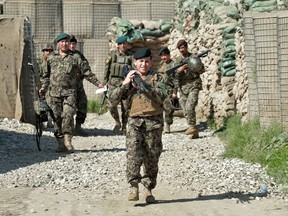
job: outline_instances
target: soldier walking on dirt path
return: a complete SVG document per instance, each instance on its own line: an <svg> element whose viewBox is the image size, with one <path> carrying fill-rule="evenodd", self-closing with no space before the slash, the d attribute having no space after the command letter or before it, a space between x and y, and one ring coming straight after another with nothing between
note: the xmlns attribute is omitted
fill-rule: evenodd
<svg viewBox="0 0 288 216"><path fill-rule="evenodd" d="M77 82L79 76L83 76L87 80L100 88L103 86L94 73L92 72L88 62L82 60L79 54L76 53L69 50L70 40L70 35L66 33L61 33L54 39L57 44L57 50L50 55L47 60L47 67L41 79L41 87L39 91L39 95L45 95L49 106L53 111L55 118L55 130L54 134L59 144L56 152L66 152L70 153L74 152L74 148L72 144L72 140L74 127L74 116L76 112Z"/></svg>
<svg viewBox="0 0 288 216"><path fill-rule="evenodd" d="M123 98L128 100L128 120L126 136L126 144L127 152L126 156L127 160L126 169L127 180L130 185L130 189L128 199L130 201L135 201L139 200L139 183L143 184L145 188L144 197L147 203L155 203L155 198L152 194L152 190L156 187L157 179L159 158L162 151L163 113L164 110L163 103L167 95L166 85L161 75L150 70L153 64L151 50L146 48L141 48L135 52L134 56L136 69L130 71L120 86L114 89L110 96L111 101L113 97L116 103ZM146 83L147 88L141 90L135 83L136 76L144 82ZM142 176L140 172L142 164L144 172Z"/></svg>
<svg viewBox="0 0 288 216"><path fill-rule="evenodd" d="M166 71L174 66L175 66L175 62L171 59L170 52L170 50L166 47L160 48L159 55L161 59L159 66L157 70L163 77L166 83L168 90L168 97L165 99L164 104L164 129L163 133L170 133L170 126L173 122L173 114L175 109L172 104L172 100L178 99L177 98L177 89L175 89L174 79L175 75L167 76Z"/></svg>
<svg viewBox="0 0 288 216"><path fill-rule="evenodd" d="M46 70L47 66L47 62L48 56L52 53L54 49L52 44L50 43L46 43L42 50L42 55L37 60L39 70L39 74L40 78L43 76L43 71ZM49 112L48 117L47 128L53 128L53 121L51 116Z"/></svg>
<svg viewBox="0 0 288 216"><path fill-rule="evenodd" d="M81 125L84 123L87 116L87 104L88 102L83 83L84 77L85 76L81 75L78 78L77 84L77 88L76 107L77 108L76 115L76 122L75 126L74 135L86 136L87 135L84 130L83 130ZM70 45L69 49L74 52L78 54L79 54L83 61L89 62L88 61L84 55L80 51L76 49L77 47L77 42L78 42L75 36L74 35L70 35Z"/></svg>
<svg viewBox="0 0 288 216"><path fill-rule="evenodd" d="M188 64L185 64L177 69L176 70L175 80L175 84L180 94L179 102L182 109L188 125L188 128L185 133L191 137L189 138L195 139L199 137L199 133L196 124L196 107L198 102L198 98L199 92L202 88L202 81L199 75L204 72L204 66L199 58L200 67L195 70L191 70L188 66ZM181 55L177 60L176 58L176 64L180 64L185 62L185 60L189 59L192 55L188 50L188 46L187 42L183 39L182 39L177 42L177 48Z"/></svg>
<svg viewBox="0 0 288 216"><path fill-rule="evenodd" d="M115 125L113 131L118 132L121 130L125 134L126 130L127 118L127 105L125 100L120 100L121 108L121 122L118 110L118 104L112 105L111 101L109 98L109 92L113 91L113 90L121 85L125 77L125 70L128 68L129 71L132 67L132 53L128 49L128 41L127 43L128 37L126 36L121 36L116 39L117 46L117 50L109 53L105 61L105 65L104 78L106 84L107 82L108 90L107 94L108 96L108 109L111 115L115 121Z"/></svg>

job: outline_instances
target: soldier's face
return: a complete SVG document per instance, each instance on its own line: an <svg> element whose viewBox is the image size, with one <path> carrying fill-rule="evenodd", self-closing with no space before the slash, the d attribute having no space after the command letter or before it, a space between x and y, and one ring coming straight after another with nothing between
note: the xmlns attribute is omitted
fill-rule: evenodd
<svg viewBox="0 0 288 216"><path fill-rule="evenodd" d="M160 55L161 60L165 63L169 63L170 59L170 54L164 53Z"/></svg>
<svg viewBox="0 0 288 216"><path fill-rule="evenodd" d="M70 46L69 47L71 51L75 51L76 49L77 43L75 42L70 42Z"/></svg>
<svg viewBox="0 0 288 216"><path fill-rule="evenodd" d="M122 42L124 43L120 43L116 44L118 45L118 48L119 52L124 54L126 51L128 46L127 42Z"/></svg>
<svg viewBox="0 0 288 216"><path fill-rule="evenodd" d="M57 43L57 45L58 49L63 52L67 52L69 49L70 41L68 39L64 39L60 41Z"/></svg>
<svg viewBox="0 0 288 216"><path fill-rule="evenodd" d="M139 59L135 60L135 64L138 72L139 72L144 75L147 74L147 73L150 69L152 66L153 62L151 57L146 57Z"/></svg>
<svg viewBox="0 0 288 216"><path fill-rule="evenodd" d="M183 45L178 48L178 49L180 53L184 56L187 54L188 50L186 46L184 45Z"/></svg>

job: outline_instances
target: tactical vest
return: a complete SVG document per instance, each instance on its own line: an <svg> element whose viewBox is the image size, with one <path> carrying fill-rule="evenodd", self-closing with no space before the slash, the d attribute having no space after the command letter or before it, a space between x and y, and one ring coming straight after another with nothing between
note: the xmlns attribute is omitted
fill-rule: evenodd
<svg viewBox="0 0 288 216"><path fill-rule="evenodd" d="M134 117L141 116L139 117L152 116L156 116L162 113L163 113L164 110L163 105L155 101L153 101L143 94L141 94L135 93L135 94L131 96L130 101L131 101L130 104L131 104L129 114L130 117ZM148 80L146 80L144 81L154 86L158 79L157 78L157 74L155 74Z"/></svg>
<svg viewBox="0 0 288 216"><path fill-rule="evenodd" d="M112 55L111 63L110 68L110 77L119 77L124 78L125 76L125 66L126 64L129 68L129 70L131 69L132 61L131 56L121 55L119 53L113 52Z"/></svg>

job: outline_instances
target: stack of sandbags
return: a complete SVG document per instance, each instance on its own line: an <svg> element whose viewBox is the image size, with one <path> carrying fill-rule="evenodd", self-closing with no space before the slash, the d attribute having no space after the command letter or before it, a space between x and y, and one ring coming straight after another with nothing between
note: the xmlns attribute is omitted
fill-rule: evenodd
<svg viewBox="0 0 288 216"><path fill-rule="evenodd" d="M245 5L247 10L262 12L270 12L274 10L277 10L278 8L277 0L244 0L244 5Z"/></svg>
<svg viewBox="0 0 288 216"><path fill-rule="evenodd" d="M235 34L237 27L235 24L234 26L230 26L225 28L221 33L223 36L223 42L224 50L222 54L221 62L220 66L221 68L221 72L223 76L235 76L236 70L236 58L235 39Z"/></svg>
<svg viewBox="0 0 288 216"><path fill-rule="evenodd" d="M168 46L168 42L170 37L170 29L172 28L172 24L173 23L161 20L157 21L141 20L142 21L136 20L130 20L122 19L117 17L113 17L111 21L106 35L109 39L110 43L110 49L115 51L116 47L115 41L118 36L125 35L129 37L128 41L131 46L131 51L134 52L141 48L146 47L150 49L152 53L153 61L153 69L157 68L160 61L159 52L160 49L165 46Z"/></svg>
<svg viewBox="0 0 288 216"><path fill-rule="evenodd" d="M222 2L214 1L202 1L200 6L201 10L198 14L198 16L191 16L197 19L199 24L195 33L191 31L181 32L178 30L173 30L170 35L169 47L172 51L171 54L173 58L176 58L179 52L176 48L176 44L178 40L183 38L186 39L189 45L189 51L195 55L200 52L211 48L211 52L207 56L201 59L205 66L205 73L201 74L202 84L202 89L199 94L198 104L196 109L197 119L199 121L206 121L213 116L215 122L217 127L221 127L227 117L235 113L236 108L235 101L235 96L233 92L233 88L236 83L234 75L236 71L236 39L235 37L236 29L239 24L240 15L238 13L235 6L228 4L223 6ZM229 76L225 77L221 71L221 66L225 66L226 71L224 72L230 71ZM186 26L185 22L191 22L190 18L185 20L183 25ZM234 69L234 73L230 72Z"/></svg>

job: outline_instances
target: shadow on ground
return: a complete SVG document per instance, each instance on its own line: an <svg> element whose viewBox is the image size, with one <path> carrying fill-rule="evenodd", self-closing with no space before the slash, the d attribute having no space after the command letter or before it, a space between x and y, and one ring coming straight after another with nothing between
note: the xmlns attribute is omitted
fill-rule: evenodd
<svg viewBox="0 0 288 216"><path fill-rule="evenodd" d="M251 193L233 192L227 192L227 193L211 195L199 195L198 197L194 198L183 198L179 199L163 200L157 200L156 203L152 203L155 204L162 204L177 203L192 202L196 201L215 200L233 199L237 199L237 202L242 203L250 203L250 201L255 200L256 197L265 197L269 194L267 193ZM137 207L144 207L152 204L144 203L138 203L133 206Z"/></svg>

